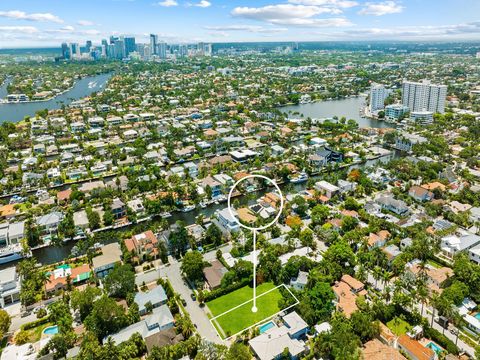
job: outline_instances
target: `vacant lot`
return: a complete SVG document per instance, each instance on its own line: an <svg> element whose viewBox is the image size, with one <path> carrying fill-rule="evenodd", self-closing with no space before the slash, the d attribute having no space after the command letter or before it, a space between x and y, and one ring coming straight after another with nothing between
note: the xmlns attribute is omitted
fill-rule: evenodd
<svg viewBox="0 0 480 360"><path fill-rule="evenodd" d="M257 287L257 306L258 310L255 314L251 310L253 303L253 289L248 286L244 287L233 292L208 302L207 305L215 318L213 321L217 329L221 328L221 332L227 337L235 334L261 321L270 317L281 310L278 305L279 300L283 298L279 288L275 289L275 285L271 283L265 283ZM233 310L236 306L240 306Z"/></svg>

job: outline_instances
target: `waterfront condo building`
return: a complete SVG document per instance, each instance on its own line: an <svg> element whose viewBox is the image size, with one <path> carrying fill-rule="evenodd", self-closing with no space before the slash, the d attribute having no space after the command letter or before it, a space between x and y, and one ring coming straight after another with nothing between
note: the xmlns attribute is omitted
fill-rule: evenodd
<svg viewBox="0 0 480 360"><path fill-rule="evenodd" d="M410 111L430 111L436 113L444 113L445 104L447 92L447 85L437 85L433 84L428 80L424 80L421 82L413 82L404 80L402 87L402 103L407 106L408 106Z"/></svg>
<svg viewBox="0 0 480 360"><path fill-rule="evenodd" d="M373 112L384 109L384 104L385 100L389 94L389 90L385 88L385 86L381 84L372 84L370 91L370 101L369 103L370 111Z"/></svg>

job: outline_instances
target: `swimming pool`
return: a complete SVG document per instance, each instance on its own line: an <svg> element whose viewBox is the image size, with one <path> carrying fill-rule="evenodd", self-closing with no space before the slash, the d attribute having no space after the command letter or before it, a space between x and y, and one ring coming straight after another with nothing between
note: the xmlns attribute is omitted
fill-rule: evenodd
<svg viewBox="0 0 480 360"><path fill-rule="evenodd" d="M426 345L426 347L427 347L433 350L439 355L443 350L443 349L433 342L431 342Z"/></svg>
<svg viewBox="0 0 480 360"><path fill-rule="evenodd" d="M473 316L477 319L480 320L480 311L479 313L477 313Z"/></svg>
<svg viewBox="0 0 480 360"><path fill-rule="evenodd" d="M48 327L43 330L43 334L50 335L54 335L58 333L59 332L58 327L59 326L56 325Z"/></svg>
<svg viewBox="0 0 480 360"><path fill-rule="evenodd" d="M259 327L260 334L261 334L274 327L276 325L271 321L269 322L264 324Z"/></svg>

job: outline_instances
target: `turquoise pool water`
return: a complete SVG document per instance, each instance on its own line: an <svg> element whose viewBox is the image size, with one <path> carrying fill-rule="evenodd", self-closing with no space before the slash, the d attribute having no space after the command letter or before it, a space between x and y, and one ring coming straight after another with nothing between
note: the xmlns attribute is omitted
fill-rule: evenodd
<svg viewBox="0 0 480 360"><path fill-rule="evenodd" d="M274 323L270 321L270 322L264 324L259 327L260 334L261 334L274 327L275 325Z"/></svg>
<svg viewBox="0 0 480 360"><path fill-rule="evenodd" d="M480 320L480 311L479 313L477 313L473 316L476 318Z"/></svg>
<svg viewBox="0 0 480 360"><path fill-rule="evenodd" d="M427 344L427 347L433 350L438 354L439 354L444 350L441 348L436 344L432 342L431 342Z"/></svg>
<svg viewBox="0 0 480 360"><path fill-rule="evenodd" d="M47 335L54 335L58 333L59 332L58 327L59 326L56 325L48 327L43 330L43 333Z"/></svg>

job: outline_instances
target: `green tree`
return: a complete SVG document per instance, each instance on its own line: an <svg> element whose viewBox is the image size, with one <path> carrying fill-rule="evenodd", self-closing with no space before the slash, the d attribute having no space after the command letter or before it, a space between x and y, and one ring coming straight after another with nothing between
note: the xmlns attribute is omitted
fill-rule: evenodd
<svg viewBox="0 0 480 360"><path fill-rule="evenodd" d="M201 280L203 277L203 270L205 266L205 263L203 259L203 255L197 251L192 251L187 253L186 253L182 261L181 268L182 273L189 279L193 281Z"/></svg>
<svg viewBox="0 0 480 360"><path fill-rule="evenodd" d="M102 292L99 288L91 286L87 286L84 291L74 290L71 294L71 305L73 309L79 311L81 321L83 321L88 315L92 311L94 300L102 294Z"/></svg>
<svg viewBox="0 0 480 360"><path fill-rule="evenodd" d="M0 310L0 339L2 339L5 334L6 333L7 333L9 329L11 324L11 320L10 316L5 310L1 309Z"/></svg>
<svg viewBox="0 0 480 360"><path fill-rule="evenodd" d="M313 287L305 292L302 297L299 305L299 310L302 316L308 324L312 326L320 321L327 320L334 309L333 300L335 299L335 295L329 283L321 282L317 282Z"/></svg>
<svg viewBox="0 0 480 360"><path fill-rule="evenodd" d="M108 274L104 280L104 284L106 292L111 296L117 297L121 298L126 299L128 294L135 292L135 274L132 269L131 265L127 264L122 265L115 265L114 269Z"/></svg>
<svg viewBox="0 0 480 360"><path fill-rule="evenodd" d="M108 295L104 295L94 303L91 313L86 318L84 322L87 329L96 335L98 340L101 340L108 335L116 332L128 324L128 320L126 315L122 306L117 304L114 299L107 296Z"/></svg>
<svg viewBox="0 0 480 360"><path fill-rule="evenodd" d="M235 343L230 346L230 347L226 355L225 360L250 360L252 359L252 355L250 352L248 347L241 343Z"/></svg>
<svg viewBox="0 0 480 360"><path fill-rule="evenodd" d="M315 226L319 225L323 225L330 215L330 210L327 206L323 205L317 205L312 209L311 213L312 225Z"/></svg>
<svg viewBox="0 0 480 360"><path fill-rule="evenodd" d="M205 234L204 240L205 244L213 244L216 246L220 245L222 242L223 238L221 230L214 224L212 223L208 228Z"/></svg>

